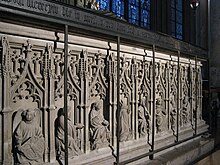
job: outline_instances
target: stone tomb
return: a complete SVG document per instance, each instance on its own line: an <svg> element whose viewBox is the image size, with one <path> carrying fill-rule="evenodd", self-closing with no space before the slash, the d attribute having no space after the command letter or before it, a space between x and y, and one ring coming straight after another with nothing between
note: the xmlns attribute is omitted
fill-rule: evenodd
<svg viewBox="0 0 220 165"><path fill-rule="evenodd" d="M155 149L174 143L177 132L177 123L179 127L179 137L180 141L193 135L197 126L197 134L207 130L207 126L201 117L202 101L202 90L201 63L194 60L180 57L179 74L178 73L178 59L175 55L156 52L155 57L155 72L153 72L153 61L152 51L129 46L121 45L120 64L120 86L117 81L116 43L69 35L68 64L68 80L67 84L68 92L68 137L69 157L77 164L87 164L92 163L101 164L105 162L113 163L115 159L117 137L120 141L120 159L124 160L148 152L152 143L152 133L153 111L155 111ZM0 87L1 100L0 105L0 132L4 136L0 136L0 159L4 164L21 163L27 162L32 163L49 163L63 162L64 154L64 118L63 114L64 100L64 55L63 34L59 33L55 36L55 32L1 23L2 27L12 27L8 29L2 28L0 35L1 40ZM116 137L117 89L118 85L120 89L120 119L119 128L120 136ZM155 92L153 89L153 74L155 74ZM153 91L155 95L155 109L153 109ZM179 110L179 120L176 119Z"/></svg>

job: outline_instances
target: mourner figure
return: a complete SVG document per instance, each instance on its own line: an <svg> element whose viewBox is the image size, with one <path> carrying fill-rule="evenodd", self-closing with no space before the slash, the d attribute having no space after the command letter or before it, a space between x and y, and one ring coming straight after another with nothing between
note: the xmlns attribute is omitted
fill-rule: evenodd
<svg viewBox="0 0 220 165"><path fill-rule="evenodd" d="M70 118L71 114L71 110L72 109L68 108L68 115L67 122L68 128L67 132L68 136L68 158L70 158L70 159L81 154L82 153L80 149L78 144L79 140L77 136L77 129L82 129L84 126L82 124L78 124L74 125ZM58 159L63 160L64 160L65 156L65 139L64 120L64 109L60 109L60 117L59 115L55 122L56 142L56 147Z"/></svg>
<svg viewBox="0 0 220 165"><path fill-rule="evenodd" d="M35 115L35 111L31 109L22 112L21 117L22 115L22 120L18 125L16 129L14 134L15 142L15 150L17 158L16 157L16 162L15 164L27 165L31 164L32 165L41 163L43 161L44 147L44 138L42 134L41 127L34 122Z"/></svg>
<svg viewBox="0 0 220 165"><path fill-rule="evenodd" d="M108 127L109 123L106 119L105 121L103 114L101 114L101 107L100 103L96 102L94 103L93 103L91 108L92 108L90 115L91 135L92 149L97 149L104 146L108 145L108 141L110 137L109 136L109 132Z"/></svg>

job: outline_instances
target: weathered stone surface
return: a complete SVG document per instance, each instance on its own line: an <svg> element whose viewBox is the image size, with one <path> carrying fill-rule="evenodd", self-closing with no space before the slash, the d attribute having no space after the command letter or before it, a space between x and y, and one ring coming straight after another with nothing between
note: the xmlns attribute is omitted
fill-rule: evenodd
<svg viewBox="0 0 220 165"><path fill-rule="evenodd" d="M68 158L74 158L74 157L79 155L82 154L82 153L78 145L80 142L77 136L77 129L82 129L83 127L83 125L82 124L78 124L74 125L71 120L71 112L69 108L68 109L68 115L67 124L68 130L67 129L68 138ZM65 126L64 121L65 123L64 116L64 109L60 109L59 115L57 119L55 121L55 128L56 144L57 156L59 160L64 160L65 156L65 137L64 139L65 133Z"/></svg>
<svg viewBox="0 0 220 165"><path fill-rule="evenodd" d="M40 127L37 122L36 124L35 117L35 112L32 110L27 110L22 112L21 117L22 115L22 120L18 125L15 130L14 134L15 144L14 149L16 157L15 158L15 164L37 164L43 163L44 145L45 147L43 135Z"/></svg>
<svg viewBox="0 0 220 165"><path fill-rule="evenodd" d="M174 142L178 127L180 139L191 137L195 132L196 125L198 126L197 134L208 129L201 117L201 101L202 97L201 72L202 65L191 59L181 58L179 68L178 65L177 57L168 54L156 52L155 67L153 71L152 51L125 45L121 45L123 52L120 57L120 84L117 84L117 67L115 43L82 37L70 35L68 62L68 81L67 85L68 93L68 105L71 115L68 117L70 150L69 153L72 160L80 163L81 159L88 163L85 159L96 162L102 163L102 160L108 160L112 162L114 153L116 149L116 140L120 137L120 150L123 161L133 156L141 154L145 148L150 149L152 142L152 131L155 130L155 148L159 148ZM45 139L43 147L44 151L43 157L44 163L56 162L56 157L60 157L62 150L59 146L63 145L63 115L59 113L59 109L64 107L64 46L62 41L56 40L54 42L50 32L48 38L40 39L36 33L32 36L26 32L22 32L22 36L18 37L18 32L14 32L14 35L7 35L2 32L0 33L1 41L1 75L0 79L1 83L0 89L1 93L2 103L0 120L4 123L0 130L3 136L0 140L4 156L4 162L11 164L16 159L11 151L16 146L13 142L13 134L20 121L22 120L21 115L23 109L37 109L35 119L42 133L43 138ZM117 86L120 90L120 99L121 105L120 116L116 116L117 110ZM120 136L116 137L117 125L119 123L120 132ZM153 75L155 75L155 91L153 88ZM100 151L106 154L101 157L97 156ZM116 122L116 117L120 117L120 123ZM11 34L17 25L13 25ZM153 92L155 95L155 104L153 101ZM155 121L155 129L151 128ZM56 149L56 142L60 143ZM76 39L81 42L72 42ZM44 35L46 32L38 31ZM6 24L1 23L0 27ZM148 52L148 56L143 52ZM154 104L156 109L152 109ZM177 119L178 111L180 115ZM59 142L55 140L58 138Z"/></svg>
<svg viewBox="0 0 220 165"><path fill-rule="evenodd" d="M90 122L91 128L90 126L91 140L91 148L93 149L97 149L105 147L107 147L109 144L108 140L110 139L110 133L108 129L109 123L108 121L104 119L103 114L101 114L101 107L100 103L96 102L94 103L93 103L91 107L90 118Z"/></svg>

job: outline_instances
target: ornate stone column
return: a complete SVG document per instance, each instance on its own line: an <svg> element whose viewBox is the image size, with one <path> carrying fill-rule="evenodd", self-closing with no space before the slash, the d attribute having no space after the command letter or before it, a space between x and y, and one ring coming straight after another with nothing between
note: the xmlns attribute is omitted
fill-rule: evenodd
<svg viewBox="0 0 220 165"><path fill-rule="evenodd" d="M0 63L0 97L1 95L0 104L0 112L2 112L3 106L2 98L3 94L3 88L4 90L3 85L3 76L2 63ZM2 137L1 135L0 137L0 164L2 163L3 159L3 152L2 154L3 148L2 148L3 146L3 142ZM1 113L0 114L0 134L2 135L3 133L3 127L2 123L3 117ZM0 54L2 58L3 56L3 52L2 54L3 50L1 46L0 47ZM1 60L2 62L2 59Z"/></svg>
<svg viewBox="0 0 220 165"><path fill-rule="evenodd" d="M49 141L48 146L49 147L48 160L50 162L55 162L56 160L55 141L55 137L54 133L55 131L54 124L56 116L55 111L55 98L54 91L55 93L54 85L55 79L54 81L55 72L54 74L55 69L55 65L53 63L54 60L52 55L53 51L53 49L52 45L47 45L46 50L47 53L46 54L47 57L45 57L45 63L47 63L48 76L47 85L48 85L47 89L47 91L45 87L45 91L47 92L47 96L48 100L47 99L48 105L48 116L49 122L48 131L49 129L48 140Z"/></svg>
<svg viewBox="0 0 220 165"><path fill-rule="evenodd" d="M117 102L117 88L116 71L117 65L116 63L114 54L110 54L107 58L107 67L108 85L108 89L109 107L109 112L110 110L109 116L110 114L109 119L110 131L112 134L112 136L110 140L110 144L113 144L111 145L116 146L117 141L116 134L116 126L117 122L116 120Z"/></svg>
<svg viewBox="0 0 220 165"><path fill-rule="evenodd" d="M137 102L138 98L137 95L138 97L138 89L137 72L137 68L136 59L134 58L132 58L131 63L131 82L132 86L131 101L131 110L133 115L132 118L132 123L133 137L134 139L138 139L139 138L138 127L138 106Z"/></svg>
<svg viewBox="0 0 220 165"><path fill-rule="evenodd" d="M2 104L2 117L3 123L2 132L3 138L2 136L3 146L3 164L12 164L12 120L12 110L10 106L11 97L10 82L10 69L11 71L10 64L10 56L9 51L10 47L7 37L3 36L1 40L2 48L2 71L3 75L2 80L3 90L2 95L3 99Z"/></svg>
<svg viewBox="0 0 220 165"><path fill-rule="evenodd" d="M89 107L88 103L89 95L89 88L88 81L89 76L88 69L88 62L87 55L88 55L86 51L82 50L82 51L79 58L78 69L78 73L79 77L80 85L81 90L79 100L79 110L81 118L80 120L84 125L84 132L82 135L82 141L83 151L86 153L88 153L90 149L89 132L89 118L88 120L89 112Z"/></svg>

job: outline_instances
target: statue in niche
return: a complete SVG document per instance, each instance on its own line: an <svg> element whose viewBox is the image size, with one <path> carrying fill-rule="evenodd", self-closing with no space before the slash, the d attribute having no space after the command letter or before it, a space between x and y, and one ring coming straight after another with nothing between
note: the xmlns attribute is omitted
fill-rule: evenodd
<svg viewBox="0 0 220 165"><path fill-rule="evenodd" d="M125 103L122 103L120 111L120 121L119 125L120 139L121 142L126 141L130 139L132 134L131 135L130 120L130 111L128 107Z"/></svg>
<svg viewBox="0 0 220 165"><path fill-rule="evenodd" d="M96 102L91 105L90 119L90 123L91 141L91 148L93 149L97 149L108 146L109 144L108 140L110 139L110 133L108 129L109 122L106 120L104 118L103 114L101 114L101 104L98 102Z"/></svg>
<svg viewBox="0 0 220 165"><path fill-rule="evenodd" d="M15 130L14 134L15 144L15 151L16 157L15 164L27 165L30 164L39 164L43 162L44 146L45 146L44 139L40 126L36 124L35 120L35 111L32 109L28 109L24 111L23 111L21 115L22 117L22 121L20 122Z"/></svg>
<svg viewBox="0 0 220 165"><path fill-rule="evenodd" d="M82 154L81 149L80 151L79 145L80 141L77 136L77 129L81 129L85 126L84 125L79 123L75 125L73 123L70 118L71 116L71 111L70 107L68 107L67 111L67 124L68 128L67 132L68 136L68 158L72 159L73 158L78 155ZM56 142L56 146L57 156L59 160L64 160L65 158L65 139L64 120L64 110L65 109L61 108L58 113L58 117L55 122L55 130Z"/></svg>
<svg viewBox="0 0 220 165"><path fill-rule="evenodd" d="M175 94L171 95L170 100L170 113L171 117L170 120L171 124L171 128L174 132L175 128L175 124L176 120L177 111L176 107L177 109L175 101L174 95Z"/></svg>
<svg viewBox="0 0 220 165"><path fill-rule="evenodd" d="M181 123L182 125L187 124L187 123L189 119L188 114L189 116L188 112L189 114L189 102L187 97L186 95L183 99L182 105L181 118Z"/></svg>
<svg viewBox="0 0 220 165"><path fill-rule="evenodd" d="M156 132L158 133L162 131L161 129L163 120L163 116L167 114L163 111L162 106L162 102L161 98L157 98L156 101Z"/></svg>
<svg viewBox="0 0 220 165"><path fill-rule="evenodd" d="M146 136L147 133L149 133L149 127L150 129L149 122L150 116L147 111L146 108L147 107L145 107L141 104L139 104L138 109L138 126L140 137L142 137Z"/></svg>

